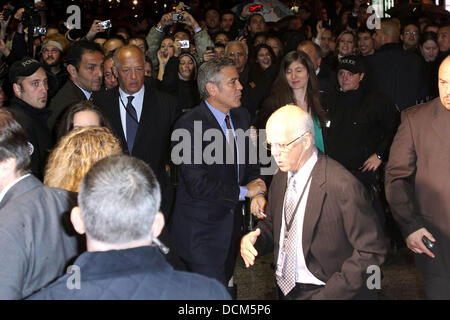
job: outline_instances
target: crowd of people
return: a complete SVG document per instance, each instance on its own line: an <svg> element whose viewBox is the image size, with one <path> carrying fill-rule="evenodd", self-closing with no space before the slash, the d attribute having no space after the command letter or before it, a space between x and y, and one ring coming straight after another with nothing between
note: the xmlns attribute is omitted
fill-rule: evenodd
<svg viewBox="0 0 450 320"><path fill-rule="evenodd" d="M369 22L368 3L360 0L313 1L303 0L295 11L273 23L251 0L238 4L236 9L199 5L198 1L182 2L161 15L154 25L144 24L106 26L95 18L88 30L67 29L61 21L45 21L46 34L32 34L24 21L24 7L0 14L1 91L0 99L0 299L236 299L237 286L232 279L239 254L248 268L253 265L256 257L273 251L278 298L283 299L372 299L377 293L366 288L367 267L384 263L389 247L407 246L415 255L429 299L450 299L450 207L445 192L449 183L449 148L446 133L450 127L450 23L425 18L381 18L376 28ZM263 163L250 161L255 145L267 146L266 154L274 160L279 170L262 175ZM67 285L72 278L66 266L79 267L81 287ZM180 153L178 137L185 133L193 140ZM240 141L238 132L258 129ZM221 142L211 151L211 141ZM214 162L204 156L213 153Z"/></svg>

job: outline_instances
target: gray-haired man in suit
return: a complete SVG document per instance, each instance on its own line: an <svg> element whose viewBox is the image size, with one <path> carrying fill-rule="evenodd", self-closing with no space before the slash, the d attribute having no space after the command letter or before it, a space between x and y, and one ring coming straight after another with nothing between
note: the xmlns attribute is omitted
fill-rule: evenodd
<svg viewBox="0 0 450 320"><path fill-rule="evenodd" d="M28 296L49 283L64 273L66 264L78 254L75 232L71 233L70 223L68 213L76 202L74 195L64 190L49 188L43 185L37 178L30 174L30 149L27 136L24 130L8 111L0 108L0 280L0 299L21 299Z"/></svg>
<svg viewBox="0 0 450 320"><path fill-rule="evenodd" d="M365 189L354 176L334 160L319 154L314 144L314 126L310 115L297 106L291 105L278 109L269 119L266 126L267 140L280 171L274 177L270 187L266 213L267 218L259 222L256 230L245 235L241 242L241 254L247 267L254 264L255 257L273 251L280 299L366 299L376 296L370 292L365 280L370 273L368 267L372 265L378 266L384 261L386 250L380 226Z"/></svg>

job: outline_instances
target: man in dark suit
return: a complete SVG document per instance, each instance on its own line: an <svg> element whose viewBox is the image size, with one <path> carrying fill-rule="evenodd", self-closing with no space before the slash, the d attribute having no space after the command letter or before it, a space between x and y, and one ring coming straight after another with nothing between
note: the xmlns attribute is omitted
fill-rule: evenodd
<svg viewBox="0 0 450 320"><path fill-rule="evenodd" d="M4 109L0 109L0 250L1 254L0 265L0 299L23 299L51 282L63 274L69 261L79 253L75 232L70 233L69 212L76 203L76 196L64 190L49 188L43 185L37 178L30 174L30 160L28 139L24 130L11 114Z"/></svg>
<svg viewBox="0 0 450 320"><path fill-rule="evenodd" d="M146 162L155 173L162 188L163 201L161 209L168 220L170 208L169 184L167 180L166 167L168 163L170 139L169 135L176 116L176 110L177 102L173 97L160 91L149 81L144 76L145 56L138 47L132 45L123 47L117 50L114 55L115 64L114 69L119 82L119 86L110 90L96 92L93 99L95 104L101 107L110 123L114 133L121 142L123 150L128 150L129 154Z"/></svg>
<svg viewBox="0 0 450 320"><path fill-rule="evenodd" d="M200 67L198 77L198 85L201 97L205 100L198 106L180 118L175 125L174 134L188 133L190 139L194 138L183 151L182 160L178 161L175 151L179 144L175 145L172 151L172 162L179 164L179 181L171 229L173 244L178 253L186 263L188 270L217 279L227 287L232 277L239 243L242 218L242 201L246 198L253 198L252 203L253 213L257 214L259 209L263 209L265 202L264 195L266 191L265 183L259 177L259 166L250 163L248 156L249 139L237 134L239 128L245 131L249 128L249 114L245 108L240 107L242 86L239 81L239 75L231 59L212 59ZM202 139L204 134L214 134L214 143L218 145L213 156L207 139ZM230 283L230 291L234 297L235 291Z"/></svg>
<svg viewBox="0 0 450 320"><path fill-rule="evenodd" d="M75 43L71 46L67 54L66 61L69 78L65 84L51 100L49 107L52 113L48 121L48 125L50 130L54 131L66 108L72 104L85 100L90 100L92 93L96 91L100 90L102 84L103 70L103 61L104 55L100 46L96 43L89 41L83 40Z"/></svg>
<svg viewBox="0 0 450 320"><path fill-rule="evenodd" d="M125 155L116 155L103 159L94 165L82 180L78 197L79 206L72 210L71 219L76 231L81 234L86 234L87 251L77 258L72 269L79 274L78 281L74 274L68 274L60 278L48 287L33 295L30 299L65 299L118 300L127 299L182 300L193 299L198 300L229 299L229 295L219 282L199 275L173 270L158 251L158 237L164 225L163 215L158 210L161 197L159 185L151 169L141 160Z"/></svg>
<svg viewBox="0 0 450 320"><path fill-rule="evenodd" d="M374 91L378 91L387 95L397 106L399 110L415 105L420 101L426 99L429 89L425 80L424 68L420 58L416 55L404 50L399 42L400 31L396 22L392 20L381 20L381 29L376 29L376 33L373 36L377 51L372 55L366 56L364 60L366 71L366 81L368 86Z"/></svg>
<svg viewBox="0 0 450 320"><path fill-rule="evenodd" d="M254 264L255 256L274 251L274 259L279 296L283 299L366 299L372 296L366 281L369 271L368 266L379 266L384 260L386 250L381 228L364 187L352 174L331 158L319 155L314 144L314 126L310 115L297 106L290 105L278 109L269 119L266 126L267 140L275 160L280 170L274 177L270 187L268 203L267 218L258 223L258 228L244 236L241 242L241 254L247 267Z"/></svg>
<svg viewBox="0 0 450 320"><path fill-rule="evenodd" d="M450 56L442 62L439 71L439 97L427 103L418 105L402 112L402 120L391 147L390 156L386 169L386 198L392 211L393 216L399 225L408 247L415 253L416 263L423 275L427 297L431 299L450 299L450 199L448 192L450 185L450 86ZM424 237L428 238L435 245L431 248L427 248L423 242Z"/></svg>

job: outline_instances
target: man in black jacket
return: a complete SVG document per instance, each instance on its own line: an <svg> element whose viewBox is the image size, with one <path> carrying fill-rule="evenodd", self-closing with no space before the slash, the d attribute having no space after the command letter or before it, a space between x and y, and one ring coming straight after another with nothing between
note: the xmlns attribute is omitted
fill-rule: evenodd
<svg viewBox="0 0 450 320"><path fill-rule="evenodd" d="M9 110L13 113L17 120L27 132L31 157L31 169L33 174L37 177L42 180L46 160L48 153L52 146L52 139L46 123L50 113L45 108L47 101L47 92L48 88L46 72L38 61L29 58L25 58L14 63L9 70L9 78L12 84L13 90L15 96L11 99Z"/></svg>
<svg viewBox="0 0 450 320"><path fill-rule="evenodd" d="M380 29L377 29L374 35L375 45L378 51L374 54L366 57L365 64L367 68L366 73L366 78L369 86L375 90L384 93L393 100L400 111L415 104L425 99L428 94L428 86L425 80L424 69L420 58L416 55L404 50L399 42L400 31L397 24L391 20L382 20Z"/></svg>

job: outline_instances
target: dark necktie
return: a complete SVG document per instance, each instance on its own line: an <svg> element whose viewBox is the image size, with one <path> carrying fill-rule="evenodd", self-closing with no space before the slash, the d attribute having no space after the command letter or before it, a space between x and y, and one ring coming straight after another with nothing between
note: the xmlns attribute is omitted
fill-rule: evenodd
<svg viewBox="0 0 450 320"><path fill-rule="evenodd" d="M136 134L138 126L137 115L136 110L132 104L132 100L134 99L134 96L128 96L128 102L126 108L127 112L126 113L126 123L127 139L127 143L130 155L132 151Z"/></svg>
<svg viewBox="0 0 450 320"><path fill-rule="evenodd" d="M226 115L225 120L228 131L228 142L232 148L232 149L234 153L233 155L234 157L233 165L234 164L236 176L238 179L239 180L238 174L238 170L237 168L238 164L237 157L237 149L236 145L232 128L230 123L230 119L229 115Z"/></svg>

